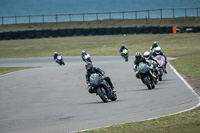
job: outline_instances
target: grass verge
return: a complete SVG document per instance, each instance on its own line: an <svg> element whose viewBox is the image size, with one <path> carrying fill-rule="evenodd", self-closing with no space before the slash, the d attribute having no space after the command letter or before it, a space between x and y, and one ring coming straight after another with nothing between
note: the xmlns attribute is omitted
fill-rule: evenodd
<svg viewBox="0 0 200 133"><path fill-rule="evenodd" d="M36 67L0 67L0 75L1 75L12 72L21 70L34 68Z"/></svg>

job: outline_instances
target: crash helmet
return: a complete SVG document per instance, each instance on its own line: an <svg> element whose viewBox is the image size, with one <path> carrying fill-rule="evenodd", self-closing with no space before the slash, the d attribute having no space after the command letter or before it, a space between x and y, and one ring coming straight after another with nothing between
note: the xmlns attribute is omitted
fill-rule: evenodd
<svg viewBox="0 0 200 133"><path fill-rule="evenodd" d="M161 46L160 48L159 46L155 48L155 52L156 54L160 54L161 50Z"/></svg>
<svg viewBox="0 0 200 133"><path fill-rule="evenodd" d="M135 57L135 58L140 60L142 57L141 53L140 52L136 52Z"/></svg>
<svg viewBox="0 0 200 133"><path fill-rule="evenodd" d="M144 57L147 58L149 58L150 54L149 51L145 51L144 53Z"/></svg>
<svg viewBox="0 0 200 133"><path fill-rule="evenodd" d="M86 53L85 50L82 50L82 54L85 54Z"/></svg>
<svg viewBox="0 0 200 133"><path fill-rule="evenodd" d="M125 45L123 44L122 43L121 48L125 48Z"/></svg>
<svg viewBox="0 0 200 133"><path fill-rule="evenodd" d="M93 66L91 62L86 62L85 67L87 71L92 70Z"/></svg>
<svg viewBox="0 0 200 133"><path fill-rule="evenodd" d="M54 52L54 55L58 53L56 52Z"/></svg>
<svg viewBox="0 0 200 133"><path fill-rule="evenodd" d="M159 46L158 45L156 41L155 40L152 47L154 48Z"/></svg>

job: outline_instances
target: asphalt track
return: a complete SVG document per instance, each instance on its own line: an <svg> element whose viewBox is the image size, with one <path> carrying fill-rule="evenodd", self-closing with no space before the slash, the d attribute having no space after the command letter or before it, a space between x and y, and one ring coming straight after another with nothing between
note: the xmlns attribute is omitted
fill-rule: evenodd
<svg viewBox="0 0 200 133"><path fill-rule="evenodd" d="M108 126L130 122L139 121L163 116L179 112L199 105L199 97L187 87L183 81L179 78L169 66L167 66L168 74L163 76L163 81L159 82L153 90L148 90L146 86L138 79L135 78L135 73L132 68L133 66L133 57L130 57L129 62L125 62L120 56L116 57L92 57L94 66L103 69L111 79L117 92L118 97L117 101L105 103L103 103L99 97L94 94L89 94L87 88L85 80L85 64L80 57L64 57L65 66L60 66L54 62L52 58L32 58L0 59L0 67L14 67L37 66L42 66L41 68L37 68L18 71L13 73L7 74L0 76L0 133L63 133Z"/></svg>

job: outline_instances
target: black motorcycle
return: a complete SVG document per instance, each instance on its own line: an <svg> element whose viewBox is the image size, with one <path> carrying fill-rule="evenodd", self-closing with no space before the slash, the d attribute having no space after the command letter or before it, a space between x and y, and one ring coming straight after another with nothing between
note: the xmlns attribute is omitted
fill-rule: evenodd
<svg viewBox="0 0 200 133"><path fill-rule="evenodd" d="M61 55L57 56L56 62L61 66L61 65L65 65L65 64Z"/></svg>
<svg viewBox="0 0 200 133"><path fill-rule="evenodd" d="M102 100L104 102L108 102L109 98L111 101L115 101L117 98L116 92L114 90L113 92L110 86L102 76L102 75L95 73L91 75L90 78L90 85L92 88L95 93L96 91L97 96L98 94L99 96Z"/></svg>
<svg viewBox="0 0 200 133"><path fill-rule="evenodd" d="M155 87L154 82L154 78L152 77L150 72L151 72L150 68L149 68L148 64L141 62L137 68L138 71L137 72L143 83L144 84L146 85L149 90L156 88Z"/></svg>

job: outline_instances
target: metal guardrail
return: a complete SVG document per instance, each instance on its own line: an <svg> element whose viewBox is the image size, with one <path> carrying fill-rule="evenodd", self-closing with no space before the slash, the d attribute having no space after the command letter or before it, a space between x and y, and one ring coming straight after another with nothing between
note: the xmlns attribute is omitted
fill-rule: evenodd
<svg viewBox="0 0 200 133"><path fill-rule="evenodd" d="M36 23L41 23L60 22L84 21L90 21L108 19L140 19L144 18L148 19L153 18L160 18L160 19L164 18L168 18L187 17L199 17L199 10L200 8L172 8L170 9L157 9L149 10L133 11L113 12L92 13L69 14L64 14L44 15L36 15L18 16L0 17L1 21L0 25L9 24L18 24L23 23L27 24Z"/></svg>

